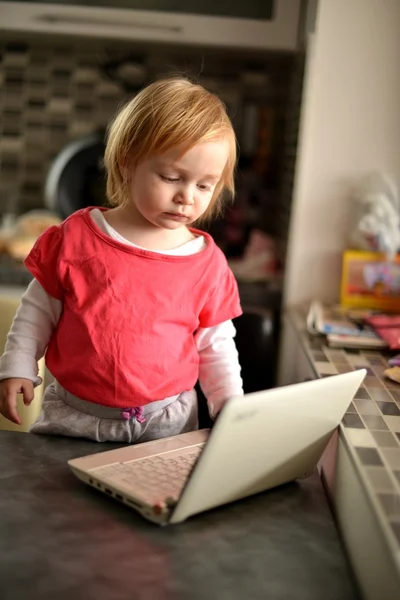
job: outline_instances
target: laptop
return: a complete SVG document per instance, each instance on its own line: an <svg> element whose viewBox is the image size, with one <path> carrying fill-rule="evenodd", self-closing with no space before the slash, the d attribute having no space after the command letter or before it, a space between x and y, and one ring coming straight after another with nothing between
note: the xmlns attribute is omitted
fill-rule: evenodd
<svg viewBox="0 0 400 600"><path fill-rule="evenodd" d="M338 426L365 376L366 369L232 398L224 406L213 428L200 430L154 441L90 455L68 461L75 475L84 482L139 512L143 517L159 525L178 523L193 515L275 487L305 476L314 470L334 431Z"/></svg>

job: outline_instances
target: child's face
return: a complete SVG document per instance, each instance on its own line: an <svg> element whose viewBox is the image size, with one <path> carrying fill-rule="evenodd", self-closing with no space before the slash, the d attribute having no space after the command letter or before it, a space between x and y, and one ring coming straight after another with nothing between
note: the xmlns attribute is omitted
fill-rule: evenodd
<svg viewBox="0 0 400 600"><path fill-rule="evenodd" d="M173 230L190 225L205 212L211 201L215 188L221 177L228 158L229 146L226 140L215 140L195 145L181 157L181 148L175 148L163 154L154 156L141 163L133 170L131 180L131 206L141 218L158 228Z"/></svg>

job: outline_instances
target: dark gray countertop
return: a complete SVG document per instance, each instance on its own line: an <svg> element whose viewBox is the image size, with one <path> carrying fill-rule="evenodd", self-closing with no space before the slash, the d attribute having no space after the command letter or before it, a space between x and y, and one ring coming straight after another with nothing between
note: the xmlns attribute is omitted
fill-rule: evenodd
<svg viewBox="0 0 400 600"><path fill-rule="evenodd" d="M160 528L143 520L134 512L83 484L72 475L66 463L67 459L116 447L109 444L97 444L85 441L0 431L0 600L172 600L216 599L221 600L343 600L359 598L317 473L307 479L195 517L180 525Z"/></svg>

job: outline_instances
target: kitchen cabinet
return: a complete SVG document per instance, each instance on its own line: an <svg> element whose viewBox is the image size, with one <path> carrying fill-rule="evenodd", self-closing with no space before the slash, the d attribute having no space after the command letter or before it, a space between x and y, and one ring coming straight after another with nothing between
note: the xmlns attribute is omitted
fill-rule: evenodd
<svg viewBox="0 0 400 600"><path fill-rule="evenodd" d="M183 0L116 0L86 0L82 2L77 0L57 1L37 0L33 2L0 2L0 18L1 28L10 31L45 33L139 41L167 42L179 44L260 49L264 50L293 51L297 48L300 8L300 0L251 0L245 3L240 0L217 2L210 0L187 3Z"/></svg>

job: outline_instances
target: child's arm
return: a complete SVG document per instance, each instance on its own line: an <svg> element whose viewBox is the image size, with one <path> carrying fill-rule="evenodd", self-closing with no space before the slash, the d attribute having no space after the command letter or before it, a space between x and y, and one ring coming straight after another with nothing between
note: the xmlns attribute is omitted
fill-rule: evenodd
<svg viewBox="0 0 400 600"><path fill-rule="evenodd" d="M216 417L225 402L232 396L243 395L243 383L240 374L241 370L234 338L236 332L231 319L213 327L199 329L195 335L195 339L200 358L199 371L199 381L202 390L207 399L211 417Z"/></svg>
<svg viewBox="0 0 400 600"><path fill-rule="evenodd" d="M0 360L0 413L17 423L21 422L16 410L16 397L19 392L24 393L24 403L29 404L33 397L33 386L41 384L41 379L38 375L38 360L43 356L49 342L51 335L59 320L62 310L62 302L50 296L42 287L37 280L33 280L22 297L8 336L4 353Z"/></svg>

